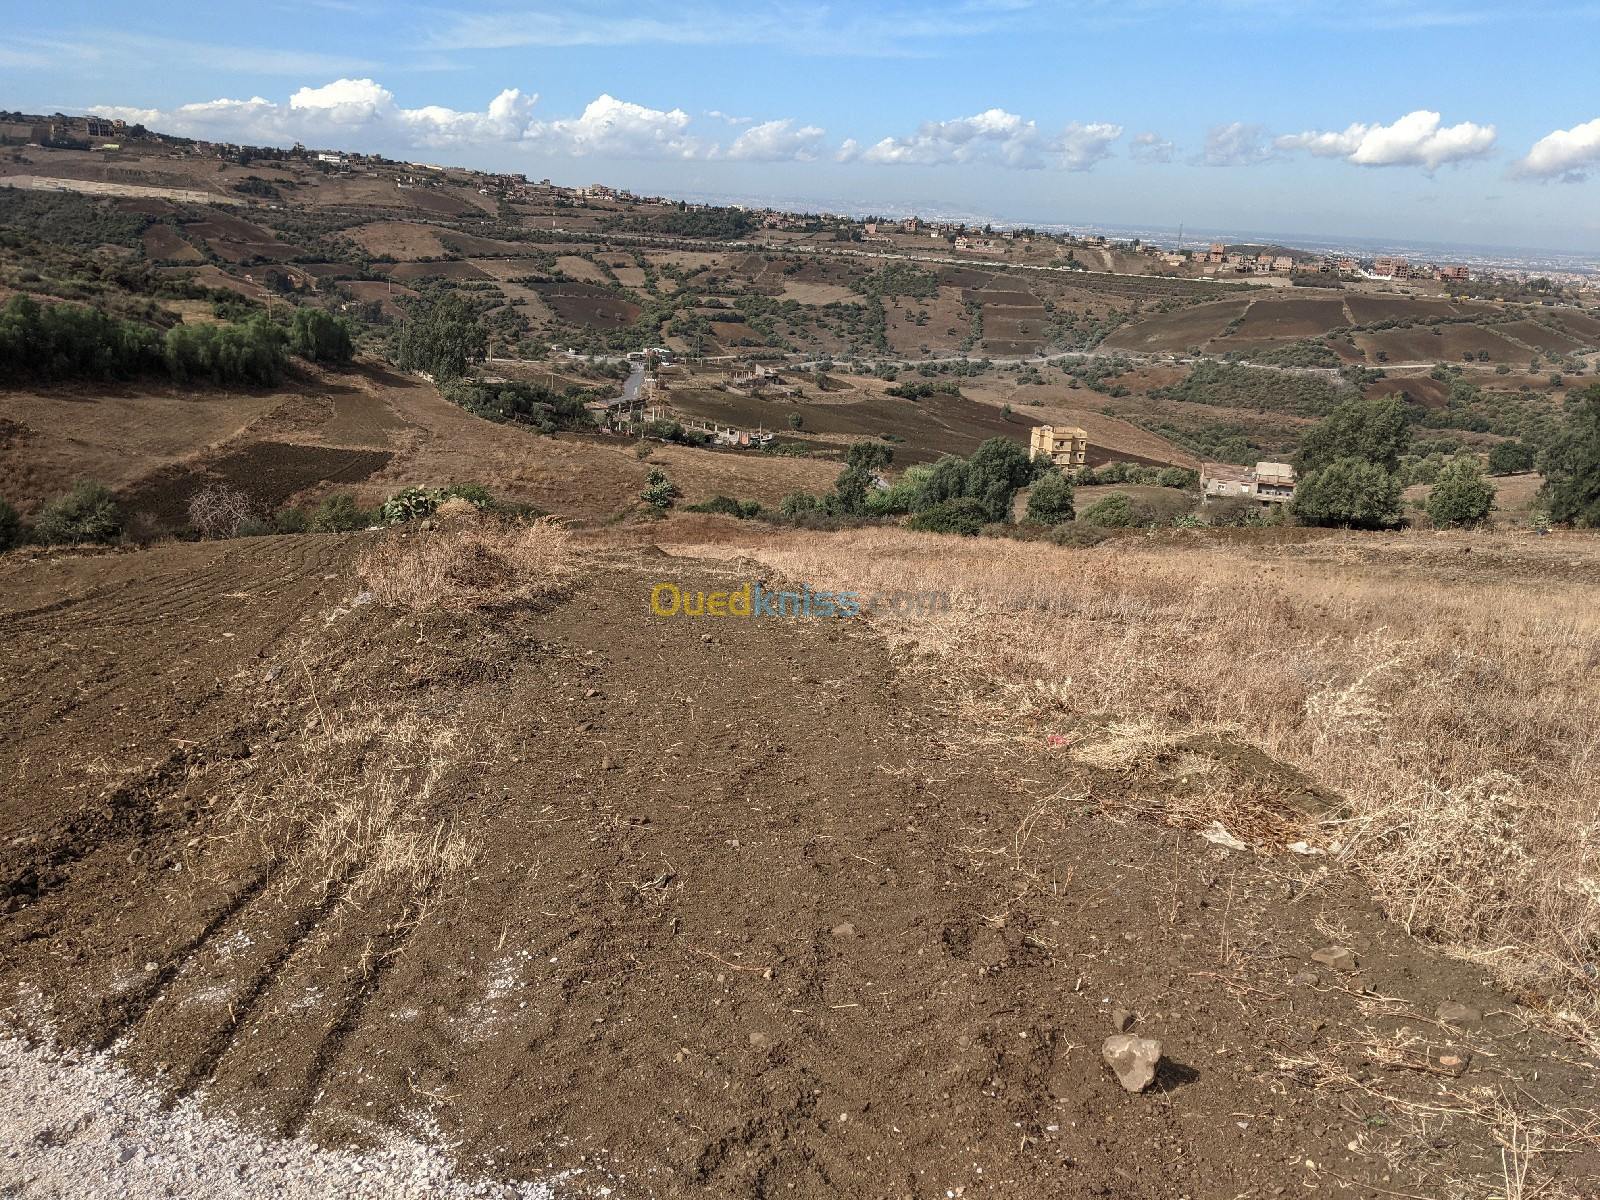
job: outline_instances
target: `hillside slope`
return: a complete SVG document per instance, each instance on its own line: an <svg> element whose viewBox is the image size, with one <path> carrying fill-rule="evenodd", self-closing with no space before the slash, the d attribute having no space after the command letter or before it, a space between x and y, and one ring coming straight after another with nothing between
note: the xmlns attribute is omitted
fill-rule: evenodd
<svg viewBox="0 0 1600 1200"><path fill-rule="evenodd" d="M430 532L164 546L136 554L10 558L0 570L0 663L9 736L0 750L0 990L12 1019L55 1030L65 1047L108 1046L164 1093L195 1094L267 1131L367 1146L384 1130L435 1122L467 1168L494 1178L546 1179L572 1196L1234 1196L1320 1189L1361 1196L1484 1190L1501 1177L1505 1111L1548 1122L1540 1105L1592 1102L1594 1079L1554 1041L1523 1026L1470 966L1440 958L1383 921L1366 895L1307 858L1245 854L1132 816L1175 786L1171 762L1110 762L984 738L964 724L969 678L934 693L902 671L869 621L663 618L648 607L657 583L708 591L772 581L748 561L718 565L649 552L594 552L575 562L567 599L486 615L415 614L366 602L355 556L376 549L401 572ZM1326 797L1261 755L1214 740L1184 752L1227 763L1289 830ZM1116 1007L1166 1050L1155 1088L1129 1096L1099 1061ZM1308 956L1336 936L1357 950L1358 975L1312 966ZM1600 1171L1592 1148L1547 1159L1569 1181ZM1491 1014L1457 1029L1433 1019L1442 1000ZM36 1153L65 1155L82 1132L60 1131Z"/></svg>

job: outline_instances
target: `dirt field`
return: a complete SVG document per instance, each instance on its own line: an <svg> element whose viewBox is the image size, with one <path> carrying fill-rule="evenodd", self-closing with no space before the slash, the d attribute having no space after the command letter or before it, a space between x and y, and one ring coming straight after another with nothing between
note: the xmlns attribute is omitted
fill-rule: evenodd
<svg viewBox="0 0 1600 1200"><path fill-rule="evenodd" d="M1594 1075L1563 1046L1527 1029L1470 966L1442 958L1385 923L1362 892L1298 855L1233 853L1181 827L1138 821L1204 762L1291 827L1327 800L1301 777L1238 745L1206 740L1138 764L1072 749L1096 727L1046 715L1025 739L985 740L965 680L907 675L869 621L690 619L651 614L650 588L723 589L772 578L754 565L602 551L583 560L569 600L487 617L413 616L359 603L358 534L160 548L142 553L9 558L0 569L0 672L25 682L2 701L14 732L0 751L0 988L13 1020L53 1027L65 1046L106 1046L157 1087L276 1133L304 1132L326 1144L371 1145L382 1130L433 1121L468 1168L492 1178L549 1179L570 1196L1132 1196L1218 1198L1310 1190L1369 1197L1491 1187L1503 1175L1495 1124L1468 1119L1464 1100L1505 1092L1531 1122L1538 1102L1593 1105ZM1116 1007L1163 1044L1166 1062L1151 1092L1126 1095L1098 1059ZM1440 1113L1450 1136L1411 1140L1381 1095ZM1360 973L1346 976L1307 960L1334 937L1357 949ZM1539 1160L1569 1182L1592 1178L1600 1165L1590 1151ZM1446 999L1488 1014L1462 1029L1432 1019ZM1325 1067L1354 1053L1362 1086L1331 1085ZM1433 1067L1447 1051L1471 1065L1459 1081Z"/></svg>

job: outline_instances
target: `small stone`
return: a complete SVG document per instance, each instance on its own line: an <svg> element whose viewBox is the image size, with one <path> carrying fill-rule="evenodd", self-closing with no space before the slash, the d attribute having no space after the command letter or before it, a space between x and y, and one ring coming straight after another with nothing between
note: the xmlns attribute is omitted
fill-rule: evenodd
<svg viewBox="0 0 1600 1200"><path fill-rule="evenodd" d="M852 923L846 922L838 925L832 928L831 933L835 938L845 939L854 938L856 935L856 930Z"/></svg>
<svg viewBox="0 0 1600 1200"><path fill-rule="evenodd" d="M1126 1033L1135 1023L1135 1015L1130 1011L1124 1008L1116 1008L1111 1015L1111 1024L1118 1033Z"/></svg>
<svg viewBox="0 0 1600 1200"><path fill-rule="evenodd" d="M1450 1048L1442 1048L1430 1055L1432 1063L1438 1070L1453 1077L1459 1076L1466 1071L1472 1060L1472 1055L1469 1051Z"/></svg>
<svg viewBox="0 0 1600 1200"><path fill-rule="evenodd" d="M1356 956L1350 948L1338 946L1329 946L1315 951L1311 956L1312 961L1335 970L1343 972L1353 972L1357 966Z"/></svg>
<svg viewBox="0 0 1600 1200"><path fill-rule="evenodd" d="M766 1049L770 1044L770 1040L766 1034L756 1031L752 1031L748 1036L749 1044L753 1047L759 1049Z"/></svg>
<svg viewBox="0 0 1600 1200"><path fill-rule="evenodd" d="M1320 982L1320 977L1317 972L1310 970L1303 970L1294 974L1291 978L1291 983L1296 986L1317 986Z"/></svg>
<svg viewBox="0 0 1600 1200"><path fill-rule="evenodd" d="M711 643L713 640L712 635L708 633L709 634L703 634L701 640L705 643Z"/></svg>
<svg viewBox="0 0 1600 1200"><path fill-rule="evenodd" d="M1453 1001L1447 1001L1440 1004L1435 1011L1437 1019L1448 1024L1459 1025L1475 1024L1482 1021L1483 1015L1481 1010L1465 1004Z"/></svg>
<svg viewBox="0 0 1600 1200"><path fill-rule="evenodd" d="M1139 1093L1149 1087L1154 1080L1163 1053L1162 1042L1124 1033L1108 1037L1102 1045L1102 1058L1116 1075L1122 1087L1130 1093Z"/></svg>
<svg viewBox="0 0 1600 1200"><path fill-rule="evenodd" d="M584 699L595 699L599 694L596 688L588 688L584 694Z"/></svg>
<svg viewBox="0 0 1600 1200"><path fill-rule="evenodd" d="M119 1150L116 1161L119 1165L126 1164L137 1156L138 1151L136 1147L132 1146L124 1146Z"/></svg>
<svg viewBox="0 0 1600 1200"><path fill-rule="evenodd" d="M609 756L601 758L600 769L603 771L608 771L618 769L616 764Z"/></svg>

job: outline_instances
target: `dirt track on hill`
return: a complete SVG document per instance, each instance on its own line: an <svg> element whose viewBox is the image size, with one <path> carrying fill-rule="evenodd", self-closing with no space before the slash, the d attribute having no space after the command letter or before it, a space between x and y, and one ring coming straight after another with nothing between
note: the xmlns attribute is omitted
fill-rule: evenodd
<svg viewBox="0 0 1600 1200"><path fill-rule="evenodd" d="M1469 966L1440 958L1384 923L1365 896L1303 857L1242 854L1127 815L1170 776L1171 762L1095 768L1058 749L974 744L959 699L980 681L922 681L891 659L869 621L660 618L647 605L655 582L713 591L763 578L758 567L716 567L648 552L593 557L569 600L540 610L452 618L391 613L361 601L353 535L165 546L135 554L18 557L1 564L0 993L13 1021L56 1030L64 1045L106 1047L173 1095L195 1094L272 1132L361 1145L430 1117L486 1176L563 1179L567 1194L630 1197L1252 1196L1442 1194L1449 1179L1500 1177L1490 1125L1446 1115L1402 1139L1380 1094L1451 1112L1451 1096L1532 1096L1596 1106L1592 1074L1566 1047L1527 1030ZM1135 1032L1162 1039L1168 1060L1150 1093L1125 1095L1098 1058L1117 1006L1136 1013ZM1304 782L1243 748L1209 744L1185 752L1222 757L1291 821ZM1290 979L1334 936L1357 949L1362 972ZM1462 1030L1433 1019L1440 1000L1467 1002L1490 1015ZM1600 1171L1592 1153L1550 1164L1580 1182ZM1464 1049L1471 1068L1459 1080L1437 1064Z"/></svg>

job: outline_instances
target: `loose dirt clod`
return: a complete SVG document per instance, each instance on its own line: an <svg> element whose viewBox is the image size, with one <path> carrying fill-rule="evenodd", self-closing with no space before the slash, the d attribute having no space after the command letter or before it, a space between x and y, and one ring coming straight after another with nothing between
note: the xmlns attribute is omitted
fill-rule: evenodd
<svg viewBox="0 0 1600 1200"><path fill-rule="evenodd" d="M1163 1054L1161 1041L1128 1034L1119 1034L1106 1038L1102 1048L1102 1058L1116 1075L1121 1086L1130 1093L1141 1093L1153 1083Z"/></svg>
<svg viewBox="0 0 1600 1200"><path fill-rule="evenodd" d="M1453 1025L1466 1025L1475 1024L1482 1021L1483 1015L1481 1010L1456 1001L1445 1001L1438 1006L1435 1014L1438 1020Z"/></svg>
<svg viewBox="0 0 1600 1200"><path fill-rule="evenodd" d="M1315 951L1311 956L1312 961L1335 970L1343 972L1353 972L1357 966L1357 961L1354 953L1349 947L1329 946Z"/></svg>

